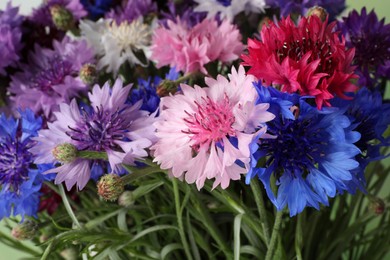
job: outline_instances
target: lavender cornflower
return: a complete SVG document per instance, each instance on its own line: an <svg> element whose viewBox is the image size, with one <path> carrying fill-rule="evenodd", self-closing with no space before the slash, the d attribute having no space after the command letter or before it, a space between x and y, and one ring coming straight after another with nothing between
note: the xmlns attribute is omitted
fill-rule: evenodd
<svg viewBox="0 0 390 260"><path fill-rule="evenodd" d="M17 7L12 7L10 2L8 3L6 8L4 11L0 10L0 29L1 33L0 38L0 75L6 75L5 68L13 64L19 60L19 53L22 48L21 38L22 36L21 28L20 28L23 18L23 17L18 14L19 8Z"/></svg>
<svg viewBox="0 0 390 260"><path fill-rule="evenodd" d="M119 24L125 21L130 22L143 16L150 13L158 11L157 10L157 4L151 0L129 0L127 1L123 1L123 2L122 6L117 7L112 10L108 13L106 14L106 18L108 18L112 19L118 24Z"/></svg>
<svg viewBox="0 0 390 260"><path fill-rule="evenodd" d="M58 104L65 102L70 102L71 99L79 94L87 91L88 87L79 77L79 72L84 65L95 62L92 50L87 45L86 41L74 41L67 37L60 42L54 41L53 46L55 50L35 46L35 52L30 55L28 64L20 65L23 71L15 74L12 78L9 91L12 94L11 99L14 103L16 107L28 108L32 109L35 113L43 113L48 119L52 120L52 112L58 110Z"/></svg>
<svg viewBox="0 0 390 260"><path fill-rule="evenodd" d="M148 155L145 149L152 145L155 140L154 125L155 117L147 112L139 110L141 106L141 101L133 105L126 104L126 100L130 90L130 86L122 87L122 81L117 79L112 89L107 82L102 88L96 84L89 95L92 108L80 110L75 99L69 104L64 103L60 105L60 111L55 113L57 120L49 124L48 129L40 131L37 138L38 144L30 150L37 157L34 163L54 163L59 161L54 156L58 151L59 145L71 144L79 151L92 151L106 153L112 172L118 173L122 170L121 163L134 165L136 159L142 159ZM62 160L62 165L49 171L57 173L55 181L56 184L64 182L69 191L76 183L79 190L83 189L91 177L91 173L99 164L103 165L102 160L92 160L80 158L74 158L74 160Z"/></svg>

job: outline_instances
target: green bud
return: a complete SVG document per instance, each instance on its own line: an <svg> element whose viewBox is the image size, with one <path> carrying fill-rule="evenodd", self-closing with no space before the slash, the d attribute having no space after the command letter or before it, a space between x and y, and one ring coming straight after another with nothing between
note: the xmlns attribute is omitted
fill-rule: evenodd
<svg viewBox="0 0 390 260"><path fill-rule="evenodd" d="M315 6L311 8L310 8L307 13L307 17L309 17L313 15L317 16L322 20L320 21L325 21L328 14L326 10L323 8L319 6Z"/></svg>
<svg viewBox="0 0 390 260"><path fill-rule="evenodd" d="M125 191L119 196L118 200L118 204L123 207L128 207L134 204L134 197L132 192L130 191Z"/></svg>
<svg viewBox="0 0 390 260"><path fill-rule="evenodd" d="M83 83L90 85L94 84L96 82L98 75L98 73L95 65L93 64L88 64L90 63L83 65L81 69L80 70L79 75Z"/></svg>
<svg viewBox="0 0 390 260"><path fill-rule="evenodd" d="M20 223L13 228L11 232L11 235L18 240L28 240L33 238L36 236L38 229L38 225L36 222L28 220L27 220L22 223Z"/></svg>
<svg viewBox="0 0 390 260"><path fill-rule="evenodd" d="M60 5L54 5L50 7L50 11L52 18L52 20L56 27L60 30L66 31L72 29L75 25L75 21L73 15L69 10L64 7Z"/></svg>
<svg viewBox="0 0 390 260"><path fill-rule="evenodd" d="M53 149L52 153L55 159L61 163L69 163L74 161L77 157L78 152L77 148L73 145L69 143L64 143L59 145L58 145Z"/></svg>
<svg viewBox="0 0 390 260"><path fill-rule="evenodd" d="M124 183L120 177L118 175L114 174L107 174L103 176L102 176L98 183L97 184L98 193L104 200L111 201L116 201L120 195L124 192Z"/></svg>

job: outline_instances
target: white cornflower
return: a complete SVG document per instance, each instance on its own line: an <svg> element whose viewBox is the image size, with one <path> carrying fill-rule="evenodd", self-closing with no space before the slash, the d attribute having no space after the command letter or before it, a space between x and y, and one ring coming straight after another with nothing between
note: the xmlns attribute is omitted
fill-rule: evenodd
<svg viewBox="0 0 390 260"><path fill-rule="evenodd" d="M148 59L150 55L149 47L150 47L152 32L152 28L150 25L143 23L142 19L135 20L130 23L126 21L123 22L118 25L115 21L101 19L97 22L87 21L82 21L80 25L82 33L86 38L89 43L93 46L100 59L98 63L98 69L106 68L106 72L113 72L116 74L123 63L128 62L132 65L138 64L144 66L148 66Z"/></svg>
<svg viewBox="0 0 390 260"><path fill-rule="evenodd" d="M254 13L259 13L264 12L264 8L266 8L265 0L195 0L198 4L198 6L194 8L194 12L207 12L207 18L214 18L218 13L221 19L225 18L230 21L233 21L234 17L241 12L245 11L247 13L251 12Z"/></svg>

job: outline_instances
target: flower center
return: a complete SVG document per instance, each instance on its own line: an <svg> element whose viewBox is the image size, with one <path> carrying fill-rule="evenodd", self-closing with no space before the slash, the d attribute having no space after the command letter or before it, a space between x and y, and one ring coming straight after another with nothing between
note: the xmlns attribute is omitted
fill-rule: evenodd
<svg viewBox="0 0 390 260"><path fill-rule="evenodd" d="M118 110L114 113L109 113L108 111L104 111L102 107L97 107L97 112L88 113L82 109L83 116L81 121L77 123L76 128L69 127L70 131L66 132L67 135L76 142L76 147L80 150L88 150L101 151L109 149L117 151L121 151L121 148L114 142L126 140L125 134L128 130L132 122L121 116Z"/></svg>
<svg viewBox="0 0 390 260"><path fill-rule="evenodd" d="M260 149L267 152L267 155L271 157L267 162L267 164L275 163L277 169L281 169L295 176L295 172L305 172L305 170L315 167L315 158L322 157L324 152L318 147L325 147L321 140L324 140L323 136L324 132L319 129L315 130L310 129L312 124L310 120L305 120L301 121L297 120L286 120L283 122L276 122L269 124L268 132L278 137L275 139L262 139L260 145ZM276 170L275 173L279 175L283 173Z"/></svg>
<svg viewBox="0 0 390 260"><path fill-rule="evenodd" d="M217 142L221 141L224 136L235 136L235 132L231 125L235 122L235 119L229 101L225 94L225 98L219 102L215 102L208 98L203 100L203 104L195 103L197 106L197 112L192 115L186 112L190 116L184 119L188 127L188 130L182 132L189 134L192 141L194 141L193 148L197 150L204 145L208 146L212 141Z"/></svg>
<svg viewBox="0 0 390 260"><path fill-rule="evenodd" d="M3 190L6 189L16 192L18 192L20 184L28 178L29 166L32 159L32 155L28 151L31 145L30 146L29 142L22 143L13 140L9 137L4 140L0 142L0 184Z"/></svg>
<svg viewBox="0 0 390 260"><path fill-rule="evenodd" d="M226 7L231 5L231 0L216 0L217 2Z"/></svg>
<svg viewBox="0 0 390 260"><path fill-rule="evenodd" d="M107 24L107 28L109 33L116 41L120 49L123 50L130 48L133 49L139 49L150 44L152 32L148 25L144 24L139 20L135 20L129 24L126 20L118 25L115 21Z"/></svg>
<svg viewBox="0 0 390 260"><path fill-rule="evenodd" d="M293 60L298 61L307 53L311 50L311 55L308 62L311 62L315 60L320 59L321 61L316 70L317 73L327 73L332 75L335 68L331 58L332 54L332 49L329 40L324 41L326 42L317 41L313 41L310 37L310 31L307 30L307 37L302 37L302 39L289 42L284 42L281 48L276 50L278 58L280 64L287 56Z"/></svg>
<svg viewBox="0 0 390 260"><path fill-rule="evenodd" d="M53 85L57 85L63 83L65 77L73 74L77 72L72 69L72 63L68 61L63 60L62 58L57 56L50 60L48 62L46 69L40 71L32 80L31 87L38 89L47 94L50 95L54 94L54 90L52 88Z"/></svg>
<svg viewBox="0 0 390 260"><path fill-rule="evenodd" d="M351 36L351 40L352 46L356 47L355 59L360 66L369 68L374 67L385 64L385 61L390 59L390 45L387 38L383 37L382 34L369 35L369 40L367 37Z"/></svg>

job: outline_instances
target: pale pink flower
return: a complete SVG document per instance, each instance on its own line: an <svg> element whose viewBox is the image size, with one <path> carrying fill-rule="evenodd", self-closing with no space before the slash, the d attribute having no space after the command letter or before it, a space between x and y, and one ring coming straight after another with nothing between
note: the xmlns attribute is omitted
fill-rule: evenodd
<svg viewBox="0 0 390 260"><path fill-rule="evenodd" d="M196 183L198 189L203 187L206 179L215 179L213 188L219 185L223 188L227 188L231 180L238 180L247 170L236 163L239 161L248 167L250 155L249 145L256 134L265 134L266 128L264 123L273 119L274 115L267 111L269 104L265 103L256 104L257 94L252 84L255 78L246 74L242 65L237 72L234 67L227 78L220 75L216 79L206 78L205 80L208 87L202 88L198 86L192 87L185 84L181 85L182 93L167 97L162 97L160 105L160 120L155 123L158 141L151 149L154 153L154 161L158 163L162 169L169 169L173 177L182 178L189 183Z"/></svg>
<svg viewBox="0 0 390 260"><path fill-rule="evenodd" d="M151 59L157 62L157 67L168 65L186 73L200 71L207 75L207 71L204 66L208 63L217 60L224 62L230 62L236 60L243 51L243 45L241 41L241 35L236 27L226 20L223 20L219 25L217 21L210 19L204 19L203 21L191 28L184 22L177 18L176 22L169 20L167 22L167 28L162 26L156 29L152 41L152 54Z"/></svg>

